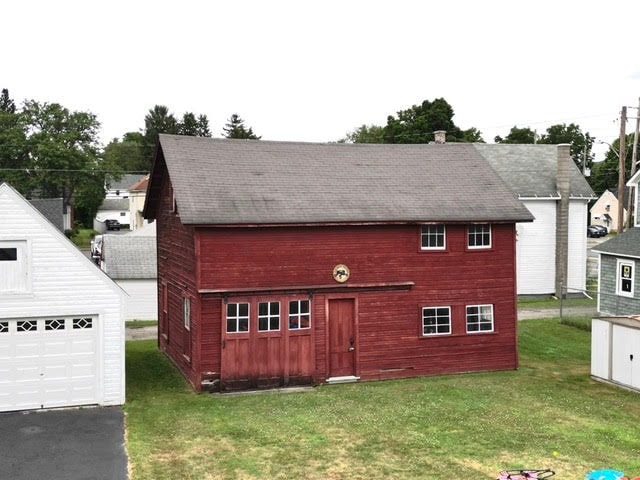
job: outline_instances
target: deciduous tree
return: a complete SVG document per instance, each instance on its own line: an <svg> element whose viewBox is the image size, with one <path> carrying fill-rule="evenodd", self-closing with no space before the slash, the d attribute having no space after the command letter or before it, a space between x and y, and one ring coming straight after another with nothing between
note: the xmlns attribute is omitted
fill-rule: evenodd
<svg viewBox="0 0 640 480"><path fill-rule="evenodd" d="M517 144L534 144L536 141L536 132L528 127L518 128L517 126L513 126L506 137L497 136L493 139L496 143Z"/></svg>

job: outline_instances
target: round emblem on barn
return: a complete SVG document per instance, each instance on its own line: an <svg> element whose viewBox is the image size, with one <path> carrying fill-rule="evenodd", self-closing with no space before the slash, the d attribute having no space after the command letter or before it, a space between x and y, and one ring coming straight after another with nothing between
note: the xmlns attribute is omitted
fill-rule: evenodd
<svg viewBox="0 0 640 480"><path fill-rule="evenodd" d="M342 283L346 282L350 275L350 270L345 264L339 264L334 267L333 272L333 277L337 282Z"/></svg>

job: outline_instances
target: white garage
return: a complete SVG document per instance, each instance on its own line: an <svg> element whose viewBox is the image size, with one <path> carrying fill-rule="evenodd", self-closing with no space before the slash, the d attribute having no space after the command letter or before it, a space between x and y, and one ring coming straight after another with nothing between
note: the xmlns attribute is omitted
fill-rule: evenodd
<svg viewBox="0 0 640 480"><path fill-rule="evenodd" d="M0 411L6 411L88 405L116 405L124 403L125 382L124 361L124 292L47 220L14 190L3 183L0 187L0 214L4 220L0 224L0 277L7 279L10 272L12 281L0 282Z"/></svg>
<svg viewBox="0 0 640 480"><path fill-rule="evenodd" d="M640 316L633 317L605 317L592 319L591 372L593 378L609 382L640 391Z"/></svg>

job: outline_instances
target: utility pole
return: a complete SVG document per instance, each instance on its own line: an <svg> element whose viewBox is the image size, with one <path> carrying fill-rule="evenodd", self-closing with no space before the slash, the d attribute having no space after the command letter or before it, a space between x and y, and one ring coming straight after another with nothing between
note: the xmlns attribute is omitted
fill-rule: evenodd
<svg viewBox="0 0 640 480"><path fill-rule="evenodd" d="M620 137L619 142L620 146L619 155L619 167L618 190L618 212L617 233L622 233L624 230L624 200L625 178L625 167L626 145L626 127L627 107L623 106L621 111L620 128Z"/></svg>
<svg viewBox="0 0 640 480"><path fill-rule="evenodd" d="M640 129L640 97L639 99L639 104L637 109L636 118L636 128L634 134L634 141L632 155L631 168L630 173L630 177L633 177L636 171L637 165L637 158L638 140ZM627 208L628 214L626 225L627 230L631 223L632 214L634 216L638 213L632 211L634 206L631 194L629 196Z"/></svg>

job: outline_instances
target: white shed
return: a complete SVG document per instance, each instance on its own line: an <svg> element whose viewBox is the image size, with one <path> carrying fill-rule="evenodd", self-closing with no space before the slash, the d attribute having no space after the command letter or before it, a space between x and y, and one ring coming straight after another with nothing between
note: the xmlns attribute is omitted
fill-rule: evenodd
<svg viewBox="0 0 640 480"><path fill-rule="evenodd" d="M592 319L591 374L593 378L609 382L640 391L640 316L631 316L627 317L605 317Z"/></svg>
<svg viewBox="0 0 640 480"><path fill-rule="evenodd" d="M0 187L0 315L0 411L6 411L86 405L120 405L125 401L124 322L124 292L77 248L35 208L10 186L4 183Z"/></svg>

